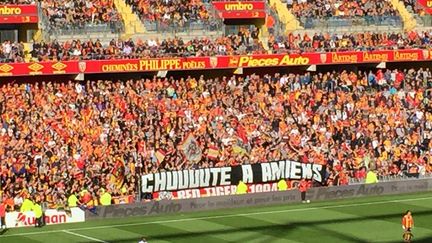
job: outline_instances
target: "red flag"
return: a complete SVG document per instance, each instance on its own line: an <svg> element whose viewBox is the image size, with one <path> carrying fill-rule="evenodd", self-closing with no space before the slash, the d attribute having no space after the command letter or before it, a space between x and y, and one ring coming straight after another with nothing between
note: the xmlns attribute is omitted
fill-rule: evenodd
<svg viewBox="0 0 432 243"><path fill-rule="evenodd" d="M208 150L207 151L207 158L214 160L219 156L219 151L217 147L215 146L209 146Z"/></svg>
<svg viewBox="0 0 432 243"><path fill-rule="evenodd" d="M119 190L123 185L124 184L125 172L125 166L123 161L119 158L116 162L113 168L112 172L112 176L111 180L116 186Z"/></svg>
<svg viewBox="0 0 432 243"><path fill-rule="evenodd" d="M241 125L240 124L237 126L237 130L236 132L238 137L242 140L243 144L247 144L248 142L247 134L245 128Z"/></svg>
<svg viewBox="0 0 432 243"><path fill-rule="evenodd" d="M161 149L157 150L155 154L158 164L162 163L166 155L166 152Z"/></svg>

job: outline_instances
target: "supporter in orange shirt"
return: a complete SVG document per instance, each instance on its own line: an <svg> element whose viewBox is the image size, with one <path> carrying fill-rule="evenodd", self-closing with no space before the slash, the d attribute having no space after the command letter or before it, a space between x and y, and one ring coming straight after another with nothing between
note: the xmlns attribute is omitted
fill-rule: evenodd
<svg viewBox="0 0 432 243"><path fill-rule="evenodd" d="M306 200L306 194L308 189L310 188L311 184L310 182L305 179L302 179L299 184L299 190L301 194L301 197L302 203L309 203L310 201L311 200Z"/></svg>
<svg viewBox="0 0 432 243"><path fill-rule="evenodd" d="M410 210L408 210L402 219L402 227L404 231L404 233L403 238L405 242L411 242L411 240L413 236L411 232L413 227L414 227L414 221Z"/></svg>

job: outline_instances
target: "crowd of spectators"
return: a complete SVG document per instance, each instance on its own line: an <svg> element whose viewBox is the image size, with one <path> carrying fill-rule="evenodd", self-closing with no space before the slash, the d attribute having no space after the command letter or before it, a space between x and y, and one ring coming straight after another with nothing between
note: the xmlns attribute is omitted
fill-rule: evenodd
<svg viewBox="0 0 432 243"><path fill-rule="evenodd" d="M170 57L174 56L178 57L199 56L226 55L233 55L253 53L257 53L263 50L262 46L254 40L243 40L239 37L234 35L230 36L219 38L213 41L207 38L195 39L188 41L184 41L180 38L167 39L162 41L156 40L139 41L135 42L131 40L127 41L111 41L107 46L103 46L99 41L93 42L89 41L83 43L79 41L66 42L61 45L56 42L51 44L39 43L34 44L34 48L31 55L41 61L54 59L59 60L84 59L95 59L99 60L106 59L125 59L150 57L154 58L159 57Z"/></svg>
<svg viewBox="0 0 432 243"><path fill-rule="evenodd" d="M372 32L352 33L340 34L320 33L316 33L312 36L308 35L307 33L302 36L299 34L296 35L292 33L285 37L279 36L276 37L271 35L268 44L269 48L275 52L310 52L349 51L358 50L362 51L379 50L407 49L412 48L417 48L428 49L431 43L432 32L428 31L419 32L411 31L410 32L400 33L376 33Z"/></svg>
<svg viewBox="0 0 432 243"><path fill-rule="evenodd" d="M416 0L405 0L401 1L403 2L408 11L414 13L422 15L425 13L423 8L419 5L418 5Z"/></svg>
<svg viewBox="0 0 432 243"><path fill-rule="evenodd" d="M36 2L36 0L0 0L0 5L15 4L35 4Z"/></svg>
<svg viewBox="0 0 432 243"><path fill-rule="evenodd" d="M0 51L0 63L19 62L24 62L24 47L23 43L15 43L8 40L7 40L2 43L1 42Z"/></svg>
<svg viewBox="0 0 432 243"><path fill-rule="evenodd" d="M238 34L225 36L214 39L210 39L205 37L198 39L198 38L186 41L181 38L177 38L161 40L140 40L134 41L130 39L126 41L114 40L110 41L107 45L102 44L99 40L93 41L85 41L75 40L63 43L56 41L49 43L42 42L33 44L31 55L33 59L38 61L63 60L75 60L79 59L88 60L119 59L144 58L149 57L177 57L200 56L227 55L256 54L267 53L258 38L258 31L241 30ZM9 59L12 61L16 59Z"/></svg>
<svg viewBox="0 0 432 243"><path fill-rule="evenodd" d="M339 0L335 1L331 0L317 0L319 1L311 0L287 0L287 6L298 18L302 17L311 18L328 18L330 17L347 18L369 16L397 16L397 11L393 7L389 0L366 1L360 0Z"/></svg>
<svg viewBox="0 0 432 243"><path fill-rule="evenodd" d="M39 195L53 207L65 201L68 195L84 189L95 198L102 189L114 195L135 195L137 191L137 175L162 171L257 163L283 159L327 165L326 185L345 185L349 178L363 179L367 170L374 170L381 176L420 175L432 172L432 72L428 69L415 70L382 70L366 72L343 71L322 73L258 75L211 78L200 77L170 78L158 78L122 81L102 80L81 83L67 82L6 83L0 87L0 184L3 195L18 202L30 195ZM189 162L178 146L190 135L195 138L203 155L199 161Z"/></svg>
<svg viewBox="0 0 432 243"><path fill-rule="evenodd" d="M139 39L135 41L131 39L124 41L112 39L108 44L98 40L94 41L90 40L86 41L74 40L61 43L57 41L34 43L30 53L34 61L51 61L78 60L129 59L135 58L178 57L228 55L263 54L268 53L258 38L259 30L250 30L242 27L238 33L212 39L205 37L186 41L179 37L164 40L154 39L143 40ZM432 31L414 32L416 31L401 33L376 33L372 32L339 34L321 33L316 33L312 36L289 33L286 37L270 35L268 41L268 47L274 53L291 53L314 52L390 50L414 48L428 49L431 43ZM23 43L12 43L6 40L0 47L0 62L24 62Z"/></svg>
<svg viewBox="0 0 432 243"><path fill-rule="evenodd" d="M75 28L81 29L88 25L108 24L115 25L122 21L121 15L118 12L112 0L42 0L41 4L44 14L48 19L51 29L77 29Z"/></svg>
<svg viewBox="0 0 432 243"><path fill-rule="evenodd" d="M141 17L144 21L153 22L157 22L168 25L175 24L180 27L184 26L189 23L194 22L201 22L206 23L211 17L205 6L201 0L126 0L126 3L131 6L133 11Z"/></svg>

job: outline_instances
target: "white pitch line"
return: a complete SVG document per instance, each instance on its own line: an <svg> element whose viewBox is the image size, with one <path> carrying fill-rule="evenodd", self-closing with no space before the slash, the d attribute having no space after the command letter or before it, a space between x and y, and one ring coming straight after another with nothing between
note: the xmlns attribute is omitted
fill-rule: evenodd
<svg viewBox="0 0 432 243"><path fill-rule="evenodd" d="M60 232L62 232L72 235L87 239L92 241L104 243L108 243L109 242L105 241L91 237L84 235L68 231L69 230L63 230Z"/></svg>
<svg viewBox="0 0 432 243"><path fill-rule="evenodd" d="M362 206L394 203L403 202L408 202L425 200L432 199L432 197L421 197L423 198L404 199L370 202L363 203L345 204L335 205L316 207L312 207L291 209L281 210L267 211L253 212L249 213L231 214L211 216L200 217L186 218L171 220L165 220L146 222L123 224L98 226L77 228L73 229L69 229L68 232L75 231L102 229L121 227L136 226L142 225L170 223L183 222L203 220L225 218L242 216L259 215L280 213L310 211L314 210L327 209ZM50 231L33 232L14 234L0 235L0 239L1 238L16 236L38 235L41 234L53 233L64 232L64 230L52 230Z"/></svg>

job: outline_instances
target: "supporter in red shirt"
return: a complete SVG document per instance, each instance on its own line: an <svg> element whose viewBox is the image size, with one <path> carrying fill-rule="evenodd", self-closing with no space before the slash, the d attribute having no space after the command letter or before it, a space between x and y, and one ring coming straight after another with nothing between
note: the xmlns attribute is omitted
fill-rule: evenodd
<svg viewBox="0 0 432 243"><path fill-rule="evenodd" d="M311 182L307 181L306 179L302 179L300 182L299 186L299 190L301 193L301 199L303 203L308 203L311 201L307 200L306 199L306 195L307 191L311 186Z"/></svg>
<svg viewBox="0 0 432 243"><path fill-rule="evenodd" d="M6 203L1 200L0 203L0 229L6 229Z"/></svg>

